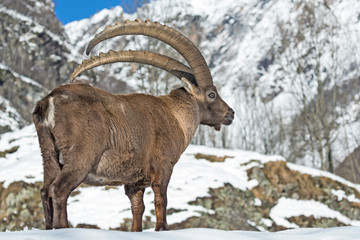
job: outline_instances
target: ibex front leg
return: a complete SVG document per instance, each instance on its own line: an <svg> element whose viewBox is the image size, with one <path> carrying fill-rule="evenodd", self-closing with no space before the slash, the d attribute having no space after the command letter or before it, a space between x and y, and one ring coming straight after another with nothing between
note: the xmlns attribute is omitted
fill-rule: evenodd
<svg viewBox="0 0 360 240"><path fill-rule="evenodd" d="M167 196L167 188L169 180L169 177L162 176L159 174L154 174L152 178L151 186L153 190L155 197L154 205L155 203L156 224L155 231L168 230L167 222L166 218Z"/></svg>
<svg viewBox="0 0 360 240"><path fill-rule="evenodd" d="M126 194L129 198L131 202L131 208L133 217L132 230L134 232L141 232L142 230L142 218L145 208L143 200L144 188L142 188L132 185L125 185L125 192Z"/></svg>

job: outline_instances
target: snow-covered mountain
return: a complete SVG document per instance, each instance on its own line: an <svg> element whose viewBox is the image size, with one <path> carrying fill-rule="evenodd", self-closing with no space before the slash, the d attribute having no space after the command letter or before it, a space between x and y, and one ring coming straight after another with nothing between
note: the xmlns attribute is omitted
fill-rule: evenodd
<svg viewBox="0 0 360 240"><path fill-rule="evenodd" d="M248 1L229 0L223 1L197 1L185 0L173 2L164 0L150 2L132 15L125 14L121 8L106 9L87 19L67 24L65 28L71 42L79 53L83 54L85 47L96 32L101 31L104 27L126 19L147 18L167 24L180 30L200 47L209 65L215 81L224 99L236 110L236 119L233 125L223 129L221 133L216 133L202 126L195 138L194 143L220 147L234 147L266 153L282 154L292 161L325 169L332 169L324 158L331 159L331 164L335 166L359 146L360 127L359 118L359 70L360 54L358 42L360 27L360 3L354 0L348 1L289 1L285 0L269 1L256 0ZM151 93L166 93L169 77L171 86L178 83L169 76L159 72L153 77L150 68L138 67L128 64L116 64L109 66L104 66L95 71L101 76L106 73L102 81L124 80L134 89ZM129 36L109 40L96 48L97 52L102 51L125 49L144 49L159 51L147 38ZM161 46L164 50L172 54L171 49ZM143 83L144 73L149 82ZM151 84L154 80L158 84Z"/></svg>
<svg viewBox="0 0 360 240"><path fill-rule="evenodd" d="M178 29L198 45L207 60L216 84L224 98L236 111L235 122L218 133L201 126L194 140L195 144L231 148L238 148L266 153L283 155L290 161L333 171L336 166L359 147L360 126L359 119L359 70L360 54L358 42L360 5L357 0L341 1L295 1L279 0L265 1L261 0L241 1L236 0L210 1L201 0L197 1L185 0L173 2L166 0L151 1L132 15L126 14L121 7L103 10L91 17L62 26L55 16L52 2L48 0L5 1L0 3L0 13L4 24L0 31L1 54L0 59L1 79L0 92L3 99L1 105L2 132L18 128L31 121L31 108L38 99L55 86L66 82L75 64L85 58L84 49L95 33L118 21L139 18L158 21ZM168 74L151 67L120 63L96 68L94 74L90 71L84 78L98 86L119 93L139 91L155 94L166 94L180 83ZM142 36L129 36L108 40L96 48L94 52L124 49L141 49L164 53L181 60L180 56L169 47ZM13 118L4 101L19 113L13 126L9 126Z"/></svg>
<svg viewBox="0 0 360 240"><path fill-rule="evenodd" d="M69 51L73 48L68 41L62 25L55 17L54 8L54 3L50 0L41 0L37 1L29 0L20 1L4 0L0 2L0 52L0 134L9 131L23 127L31 122L31 113L35 102L39 100L52 88L66 81L75 64L74 59L74 55Z"/></svg>

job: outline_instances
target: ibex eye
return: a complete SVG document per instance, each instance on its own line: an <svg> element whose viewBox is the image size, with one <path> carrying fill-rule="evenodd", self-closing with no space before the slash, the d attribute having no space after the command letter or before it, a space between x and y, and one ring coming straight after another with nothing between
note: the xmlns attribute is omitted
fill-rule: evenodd
<svg viewBox="0 0 360 240"><path fill-rule="evenodd" d="M210 99L214 99L216 96L217 95L213 92L212 92L208 94L208 96Z"/></svg>

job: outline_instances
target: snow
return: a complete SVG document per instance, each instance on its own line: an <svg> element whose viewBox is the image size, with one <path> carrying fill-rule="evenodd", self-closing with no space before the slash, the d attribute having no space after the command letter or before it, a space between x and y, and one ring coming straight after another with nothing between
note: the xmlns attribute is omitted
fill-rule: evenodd
<svg viewBox="0 0 360 240"><path fill-rule="evenodd" d="M344 199L348 200L350 202L356 203L360 203L360 199L356 198L354 194L352 194L348 196L346 194L343 190L339 189L340 190L336 190L332 189L331 191L333 195L337 196L338 201L342 201Z"/></svg>
<svg viewBox="0 0 360 240"><path fill-rule="evenodd" d="M2 69L10 71L12 74L14 76L18 78L22 81L29 84L36 86L40 88L43 88L43 86L34 80L30 78L20 74L16 72L10 68L0 63L0 69Z"/></svg>
<svg viewBox="0 0 360 240"><path fill-rule="evenodd" d="M73 46L72 50L72 54L76 56L80 53L84 53L80 49L87 45L93 37L96 32L93 31L97 29L91 29L91 27L95 26L100 23L101 28L96 30L97 32L105 26L112 24L111 25L118 21L122 21L123 10L120 6L110 9L104 9L92 16L92 17L77 21L74 21L65 25L64 27L68 37ZM83 58L83 56L79 55L80 57L79 59Z"/></svg>
<svg viewBox="0 0 360 240"><path fill-rule="evenodd" d="M132 20L138 17L144 19L149 18L155 21L159 21L180 29L192 24L187 16L200 17L198 23L202 30L200 47L203 54L208 63L212 63L211 70L215 83L219 87L221 96L233 107L236 113L249 112L254 112L253 125L246 124L246 115L237 114L234 123L225 130L228 134L227 146L229 147L268 152L264 145L262 126L276 122L276 117L271 118L256 110L260 107L273 116L279 116L286 123L290 123L294 116L301 110L301 106L295 96L300 91L299 84L295 82L296 76L287 74L283 67L295 73L294 65L289 64L289 52L281 53L281 36L279 28L279 23L290 24L295 30L296 20L302 13L298 5L301 1L295 1L226 0L222 1L210 0L202 0L196 1L186 0L171 2L167 0L152 1L139 9L137 13L130 15L124 14L121 8L106 9L87 19L67 24L65 28L76 49L83 50L95 33L101 30L107 25L111 25L127 18ZM337 76L345 76L338 81L346 81L353 72L346 69L350 64L349 53L352 57L354 52L360 56L358 49L353 49L354 43L358 42L360 25L357 16L360 4L357 0L348 1L332 2L331 10L335 17L331 16L326 16L330 23L335 25L334 18L338 19L337 24L342 26L341 32L329 37L340 48L339 57L348 59L339 59L340 64L329 60L331 47L328 43L324 48L321 64L331 69L331 64L338 66L336 71L343 71L350 75L337 72ZM126 79L135 90L137 86L136 82L145 74L136 74L129 77L129 66L112 65L107 72L117 79ZM344 137L338 140L334 151L336 160L341 161L344 152L352 152L356 143L355 139L346 150L342 144ZM255 99L251 99L259 104L245 104L246 98L242 83L257 87L253 93ZM273 88L280 87L284 90L269 104L262 103L261 98L273 92ZM133 38L124 48L140 48L146 46L146 38L141 38L137 35L135 44ZM116 41L112 39L104 42L101 47L102 51L120 48ZM292 55L298 55L309 50L305 44L290 47ZM209 130L203 130L207 133L205 145L222 146L221 137L212 142ZM259 68L259 62L274 55L274 62L269 65L268 69ZM279 148L271 151L276 152L286 152L289 156L290 148L284 144L280 144ZM313 83L309 88L309 101L313 97L316 87ZM242 130L248 137L242 141L238 141ZM325 33L321 31L320 40L329 39ZM305 159L299 159L309 166L313 163ZM251 134L254 134L256 140L252 142ZM354 124L355 129L360 129L358 124ZM309 31L305 31L304 35L309 36ZM258 123L254 121L258 119L263 119ZM272 135L276 138L276 131Z"/></svg>
<svg viewBox="0 0 360 240"><path fill-rule="evenodd" d="M9 130L19 130L21 126L25 123L25 121L20 115L14 107L12 107L10 101L9 101L1 96L0 97L0 106L5 109L1 111L0 112L0 126L7 126L11 129Z"/></svg>
<svg viewBox="0 0 360 240"><path fill-rule="evenodd" d="M336 211L329 208L328 206L316 201L312 200L301 200L289 199L283 197L279 199L277 204L271 209L270 214L271 219L275 221L279 225L283 226L287 228L299 228L299 226L293 223L291 223L285 218L289 218L293 216L301 216L301 215L309 217L311 215L318 219L323 217L326 218L335 218L339 221L345 224L355 226L360 226L360 221L354 221Z"/></svg>
<svg viewBox="0 0 360 240"><path fill-rule="evenodd" d="M42 230L37 230L0 233L0 240L40 240L44 239L49 240L61 240L65 239L80 240L96 240L100 239L105 240L121 239L126 240L166 240L170 239L175 240L200 240L204 239L209 240L266 240L305 240L356 240L360 239L360 227L340 227L334 228L319 229L321 228L287 230L274 233L266 232L236 231L228 231L209 229L191 229L157 232L145 232L137 233L129 232L111 231L87 229L78 229Z"/></svg>
<svg viewBox="0 0 360 240"><path fill-rule="evenodd" d="M42 167L41 156L37 138L35 129L33 125L28 125L30 126L25 127L20 130L13 132L7 133L0 135L0 151L4 151L13 147L19 146L19 150L14 153L6 155L6 161L2 158L0 158L0 163L1 167L0 172L1 176L0 181L4 181L4 186L7 187L11 183L15 181L22 181L29 182L42 181Z"/></svg>
<svg viewBox="0 0 360 240"><path fill-rule="evenodd" d="M46 28L46 27L40 24L31 18L20 13L14 10L6 8L7 7L0 7L0 13L3 13L8 15L25 23L26 25L31 26L31 32L36 33L46 33L52 40L56 41L60 44L58 45L63 45L68 49L73 49L73 48L64 38L64 37L54 33ZM23 40L29 37L28 34L30 33L26 33L24 35L26 36L22 37L22 41ZM74 52L71 57L79 55Z"/></svg>

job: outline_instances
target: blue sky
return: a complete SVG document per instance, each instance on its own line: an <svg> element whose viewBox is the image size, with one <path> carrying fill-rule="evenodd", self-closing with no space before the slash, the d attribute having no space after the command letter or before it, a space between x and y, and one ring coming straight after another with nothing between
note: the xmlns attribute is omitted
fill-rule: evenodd
<svg viewBox="0 0 360 240"><path fill-rule="evenodd" d="M69 23L69 22L89 17L105 8L111 8L119 5L123 7L126 12L130 13L134 12L137 6L141 5L146 0L132 0L134 1L128 0L53 0L55 4L55 11L58 18L63 24Z"/></svg>

